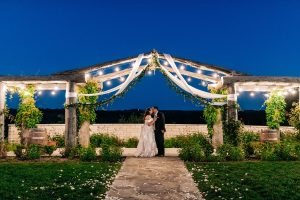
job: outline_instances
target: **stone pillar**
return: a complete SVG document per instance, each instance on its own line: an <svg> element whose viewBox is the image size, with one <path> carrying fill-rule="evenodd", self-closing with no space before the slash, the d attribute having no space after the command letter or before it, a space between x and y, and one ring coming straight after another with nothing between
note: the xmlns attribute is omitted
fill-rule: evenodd
<svg viewBox="0 0 300 200"><path fill-rule="evenodd" d="M223 144L223 131L222 116L221 109L217 109L218 113L217 116L217 120L213 127L213 128L212 145L214 149L216 149Z"/></svg>
<svg viewBox="0 0 300 200"><path fill-rule="evenodd" d="M77 121L76 108L75 106L65 107L65 144L66 150L76 146L77 144ZM76 88L76 84L73 82L68 82L66 86L66 105L73 104L77 102L77 95L75 90Z"/></svg>
<svg viewBox="0 0 300 200"><path fill-rule="evenodd" d="M231 120L236 121L238 120L237 103L237 97L234 84L232 84L228 86L228 97L227 104L228 108L227 115L227 120Z"/></svg>
<svg viewBox="0 0 300 200"><path fill-rule="evenodd" d="M5 107L6 93L6 87L4 83L0 82L0 142L4 142L4 138L5 124L5 118L4 111Z"/></svg>

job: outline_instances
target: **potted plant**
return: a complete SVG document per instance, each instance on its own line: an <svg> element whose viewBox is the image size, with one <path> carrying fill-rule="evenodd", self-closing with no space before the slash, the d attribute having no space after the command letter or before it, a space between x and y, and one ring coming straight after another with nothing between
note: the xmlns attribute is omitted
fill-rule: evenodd
<svg viewBox="0 0 300 200"><path fill-rule="evenodd" d="M285 112L286 104L284 96L278 91L273 91L265 102L266 108L265 113L266 111L266 117L267 125L269 129L265 130L262 131L260 137L261 141L279 141L280 134L279 133L280 124L285 121Z"/></svg>
<svg viewBox="0 0 300 200"><path fill-rule="evenodd" d="M29 144L30 136L31 129L36 128L38 123L40 123L42 119L42 112L35 106L35 102L34 95L35 91L34 86L30 85L24 89L19 91L20 101L15 120L16 125L20 131L21 143L22 144L26 146ZM47 138L45 138L46 142Z"/></svg>

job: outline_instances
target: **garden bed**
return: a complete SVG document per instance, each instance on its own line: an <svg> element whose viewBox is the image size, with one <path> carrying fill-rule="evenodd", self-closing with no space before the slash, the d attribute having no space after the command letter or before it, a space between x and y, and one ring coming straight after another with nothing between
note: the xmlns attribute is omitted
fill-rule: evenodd
<svg viewBox="0 0 300 200"><path fill-rule="evenodd" d="M208 200L217 199L286 199L300 199L300 162L296 161L288 162L261 162L229 162L207 163L197 163L187 162L186 164L188 169L193 175L194 180L198 185L199 189L203 194L204 198Z"/></svg>
<svg viewBox="0 0 300 200"><path fill-rule="evenodd" d="M103 198L111 183L119 169L122 163L94 162L87 163L75 161L69 161L61 159L49 159L51 160L40 162L29 161L23 162L25 161L20 162L12 160L0 163L1 178L0 181L0 195L1 199L83 199L88 199Z"/></svg>

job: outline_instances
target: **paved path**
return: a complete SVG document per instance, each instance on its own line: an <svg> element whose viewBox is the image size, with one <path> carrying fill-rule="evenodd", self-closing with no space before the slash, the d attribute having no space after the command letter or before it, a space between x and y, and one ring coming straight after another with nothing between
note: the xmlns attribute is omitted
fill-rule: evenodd
<svg viewBox="0 0 300 200"><path fill-rule="evenodd" d="M144 158L127 157L121 169L116 177L107 194L106 199L111 200L117 199L122 200L139 200L137 199L146 200L185 200L203 199L190 174L187 170L183 162L177 157L166 157Z"/></svg>

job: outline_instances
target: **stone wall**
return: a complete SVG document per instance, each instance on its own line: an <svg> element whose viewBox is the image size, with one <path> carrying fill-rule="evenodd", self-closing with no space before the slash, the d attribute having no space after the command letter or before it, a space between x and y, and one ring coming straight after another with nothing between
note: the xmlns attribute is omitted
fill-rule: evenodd
<svg viewBox="0 0 300 200"><path fill-rule="evenodd" d="M121 139L126 139L132 137L139 137L140 132L141 128L141 124L95 124L91 126L91 134L100 133L104 133L117 136ZM207 133L206 124L167 124L166 127L167 131L165 135L166 138L173 137L177 135L183 135L198 132ZM50 137L54 135L64 135L65 125L63 124L41 124L37 127L46 129ZM20 141L17 128L13 125L9 125L8 136L8 143L19 143ZM245 130L253 131L258 132L267 128L264 126L244 126ZM291 127L281 127L281 131L291 131L294 129Z"/></svg>

